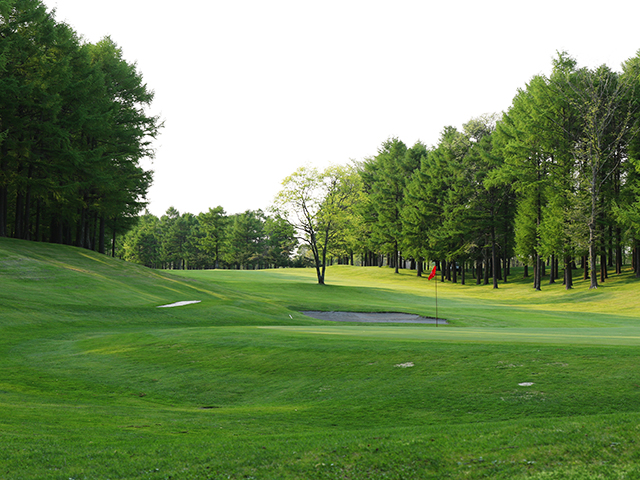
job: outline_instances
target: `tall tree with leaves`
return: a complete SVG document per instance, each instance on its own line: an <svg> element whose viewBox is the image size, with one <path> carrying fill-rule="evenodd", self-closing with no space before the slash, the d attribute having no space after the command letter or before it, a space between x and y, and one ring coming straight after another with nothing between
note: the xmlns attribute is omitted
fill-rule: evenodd
<svg viewBox="0 0 640 480"><path fill-rule="evenodd" d="M398 272L400 262L399 258L403 235L402 213L406 185L413 172L419 168L421 159L426 152L426 147L419 142L409 150L403 142L396 138L390 138L381 145L376 156L365 162L362 174L363 180L368 189L372 208L375 212L375 222L372 226L372 233L383 250L389 254L390 264Z"/></svg>
<svg viewBox="0 0 640 480"><path fill-rule="evenodd" d="M295 234L294 228L283 218L276 214L267 217L264 226L266 247L265 256L266 266L270 266L274 268L291 266L291 258L298 243Z"/></svg>
<svg viewBox="0 0 640 480"><path fill-rule="evenodd" d="M138 224L125 235L122 247L122 258L127 261L144 265L151 268L159 268L161 265L161 236L159 220L156 216L147 213L139 217Z"/></svg>
<svg viewBox="0 0 640 480"><path fill-rule="evenodd" d="M218 206L198 215L198 221L204 237L199 241L203 249L213 256L214 262L214 268L220 268L220 260L224 254L224 249L228 235L229 219L222 206Z"/></svg>
<svg viewBox="0 0 640 480"><path fill-rule="evenodd" d="M260 210L254 211L250 209L242 213L232 216L228 238L227 260L231 263L235 263L236 267L246 269L260 267L264 262L264 258L266 253L266 249L264 225L266 220L264 213Z"/></svg>
<svg viewBox="0 0 640 480"><path fill-rule="evenodd" d="M133 209L141 210L145 204L144 199L151 184L151 172L146 171L139 165L142 158L152 158L155 153L152 143L162 125L158 117L148 115L146 111L154 97L154 92L150 90L144 82L135 64L128 63L124 58L122 51L108 36L89 49L94 66L103 74L106 92L104 116L106 121L87 133L88 142L94 145L97 164L94 173L94 179L98 171L101 176L98 181L90 182L84 188L85 199L93 205L102 223Z"/></svg>
<svg viewBox="0 0 640 480"><path fill-rule="evenodd" d="M505 113L496 127L496 144L505 161L497 175L507 184L511 184L518 196L515 230L516 238L516 252L524 262L534 262L534 288L540 291L543 265L543 251L541 237L541 226L544 220L543 215L549 189L549 172L552 164L553 155L548 140L546 115L549 90L548 83L544 77L536 76L531 80L526 89L518 92L509 111Z"/></svg>
<svg viewBox="0 0 640 480"><path fill-rule="evenodd" d="M361 191L360 177L353 167L331 166L322 172L310 167L301 167L282 181L283 188L276 197L273 210L289 222L296 231L299 239L308 245L312 253L318 284L325 285L325 279L328 249L335 236L339 217L352 208L357 201Z"/></svg>
<svg viewBox="0 0 640 480"><path fill-rule="evenodd" d="M14 0L0 2L0 97L0 131L7 137L0 147L0 235L12 235L19 238L71 243L104 252L107 223L114 234L119 229L126 230L142 207L152 174L139 166L140 158L153 155L152 141L160 126L159 120L145 113L153 96L134 66L124 61L121 51L108 38L95 45L82 44L75 32L66 24L58 22L39 0Z"/></svg>
<svg viewBox="0 0 640 480"><path fill-rule="evenodd" d="M566 82L571 90L571 99L574 106L580 113L583 119L581 135L576 154L582 163L582 185L588 191L590 203L588 223L589 233L589 254L591 273L590 288L598 288L596 268L599 238L598 223L602 214L602 196L603 188L620 166L623 157L619 153L621 147L628 137L631 129L635 129L635 107L632 90L636 88L636 83L626 76L622 76L612 71L606 65L593 70L583 69L579 70L576 80Z"/></svg>

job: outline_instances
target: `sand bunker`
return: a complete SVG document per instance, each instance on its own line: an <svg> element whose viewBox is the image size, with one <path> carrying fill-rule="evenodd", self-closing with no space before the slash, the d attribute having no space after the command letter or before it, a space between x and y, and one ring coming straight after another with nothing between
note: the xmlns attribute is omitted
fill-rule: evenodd
<svg viewBox="0 0 640 480"><path fill-rule="evenodd" d="M387 323L408 323L431 324L436 324L436 318L430 318L412 314L400 313L374 313L352 312L333 312L311 311L302 311L303 314L317 319L341 322ZM439 325L448 323L442 319L438 319Z"/></svg>
<svg viewBox="0 0 640 480"><path fill-rule="evenodd" d="M187 305L189 304L200 303L201 301L197 300L199 301L182 301L171 304L169 304L156 307L158 308L162 308L175 307Z"/></svg>

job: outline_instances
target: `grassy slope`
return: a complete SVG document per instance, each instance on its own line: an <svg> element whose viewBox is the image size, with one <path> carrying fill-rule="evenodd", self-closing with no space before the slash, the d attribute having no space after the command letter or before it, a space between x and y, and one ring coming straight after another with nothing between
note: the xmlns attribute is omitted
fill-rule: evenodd
<svg viewBox="0 0 640 480"><path fill-rule="evenodd" d="M252 272L157 272L73 248L0 239L0 478L364 478L369 477L406 478L590 478L640 475L636 441L640 402L640 375L637 371L640 340L638 284L627 274L610 280L595 293L581 282L569 293L556 284L536 293L520 280L494 290L485 286L438 285L440 314L453 322L448 327L334 324L303 317L298 309L394 311L433 314L433 283L406 273L394 275L388 269L336 267L329 269L327 287L316 286L311 269ZM180 300L202 300L200 304L166 310L154 307ZM408 368L395 366L408 362L415 364Z"/></svg>

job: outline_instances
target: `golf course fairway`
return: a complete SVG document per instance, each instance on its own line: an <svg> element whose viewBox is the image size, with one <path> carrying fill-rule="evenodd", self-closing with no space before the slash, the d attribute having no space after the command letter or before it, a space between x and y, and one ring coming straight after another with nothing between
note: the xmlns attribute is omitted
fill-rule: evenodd
<svg viewBox="0 0 640 480"><path fill-rule="evenodd" d="M457 478L541 479L640 478L640 282L628 269L591 291L582 279L569 291L547 281L538 292L517 268L495 291L490 285L438 283L438 315L447 325L331 322L307 317L302 311L399 312L434 317L436 300L433 281L416 277L415 272L373 267L334 266L327 269L326 286L317 285L311 268L252 271L156 271L77 248L0 238L0 479L374 479Z"/></svg>

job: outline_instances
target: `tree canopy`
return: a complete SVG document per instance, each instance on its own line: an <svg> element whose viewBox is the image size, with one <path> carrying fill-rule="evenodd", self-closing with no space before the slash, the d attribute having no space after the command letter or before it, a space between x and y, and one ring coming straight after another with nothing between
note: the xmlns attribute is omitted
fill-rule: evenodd
<svg viewBox="0 0 640 480"><path fill-rule="evenodd" d="M353 168L333 166L321 172L314 168L301 167L282 181L283 188L277 196L274 207L276 212L298 232L298 239L306 243L311 250L319 284L324 284L327 261L327 253L330 246L337 238L340 224L344 226L344 217L357 202L360 191L360 177Z"/></svg>
<svg viewBox="0 0 640 480"><path fill-rule="evenodd" d="M566 52L557 53L549 75L536 75L515 94L511 106L503 113L472 118L460 128L445 126L436 145L428 146L419 141L410 147L394 136L384 141L374 155L358 163L319 169L302 166L286 178L270 210L249 210L229 216L221 205L196 215L171 208L159 218L143 212L153 173L142 168L141 159L154 157L153 142L162 126L160 119L147 113L154 96L135 65L126 61L120 47L109 36L94 44L84 42L68 25L58 22L39 0L0 0L0 236L70 244L104 252L109 238L112 254L156 268L260 268L300 265L314 266L319 284L325 284L326 266L333 262L415 269L418 275L433 261L440 269L441 280L466 283L469 272L478 284L507 282L513 261L523 264L525 277L533 267L533 288L542 289L544 276L571 289L577 264L593 289L606 280L611 268L620 274L625 255L630 257L637 276L640 272L640 54L624 63L619 73L606 66L583 68Z"/></svg>
<svg viewBox="0 0 640 480"><path fill-rule="evenodd" d="M105 240L107 229L113 235L128 230L145 204L145 197L152 180L152 172L143 169L139 161L154 155L153 141L161 127L160 119L145 112L155 96L144 82L135 65L126 61L120 48L108 37L95 44L84 43L68 25L58 22L39 0L14 0L0 3L0 129L2 136L0 147L0 236L70 244L105 252Z"/></svg>

